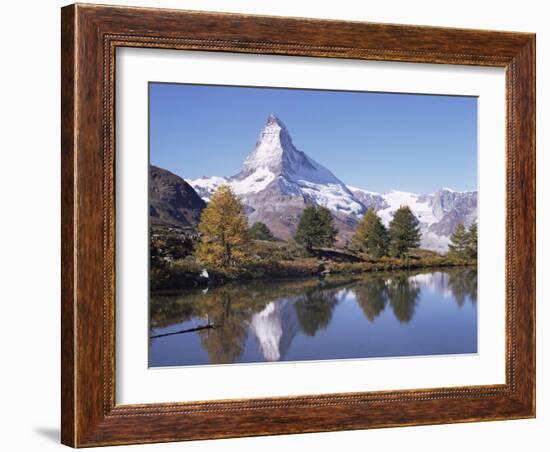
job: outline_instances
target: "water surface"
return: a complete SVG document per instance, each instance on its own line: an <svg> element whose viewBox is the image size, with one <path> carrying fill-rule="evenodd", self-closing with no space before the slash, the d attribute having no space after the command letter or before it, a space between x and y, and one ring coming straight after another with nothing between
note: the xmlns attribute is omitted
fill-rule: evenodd
<svg viewBox="0 0 550 452"><path fill-rule="evenodd" d="M477 353L477 273L475 269L462 268L445 271L372 273L352 276L269 281L254 281L227 285L216 288L187 290L172 294L150 294L150 338L149 363L151 367L168 366L360 358Z"/></svg>

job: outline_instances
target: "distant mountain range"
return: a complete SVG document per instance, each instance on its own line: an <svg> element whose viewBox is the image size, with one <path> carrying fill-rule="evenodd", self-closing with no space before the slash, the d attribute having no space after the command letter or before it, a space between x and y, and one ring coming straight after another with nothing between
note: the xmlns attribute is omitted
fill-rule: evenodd
<svg viewBox="0 0 550 452"><path fill-rule="evenodd" d="M331 210L338 230L338 242L343 245L350 239L359 220L368 208L373 207L386 225L391 221L393 212L402 205L408 205L420 221L422 236L421 247L442 252L447 251L449 239L457 224L461 222L468 226L477 219L477 191L458 192L445 187L433 194L418 194L395 191L382 194L347 185L326 168L295 147L284 123L274 115L270 115L252 152L247 156L239 173L231 177L211 176L185 181L170 172L151 166L151 222L185 226L196 225L200 217L200 213L217 187L223 184L229 185L242 201L250 222L261 221L267 224L276 237L286 240L293 235L303 209L310 204L324 205Z"/></svg>

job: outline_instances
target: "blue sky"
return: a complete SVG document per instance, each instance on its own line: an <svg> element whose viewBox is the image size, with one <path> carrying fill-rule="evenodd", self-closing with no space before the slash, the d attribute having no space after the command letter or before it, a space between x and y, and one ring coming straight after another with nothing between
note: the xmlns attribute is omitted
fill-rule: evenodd
<svg viewBox="0 0 550 452"><path fill-rule="evenodd" d="M246 156L253 148L269 114L273 113L285 123L297 148L328 168L345 183L372 191L385 192L393 189L421 193L431 193L442 187L464 190L477 189L477 98L468 97L264 88L149 83L150 162L188 179L204 176L231 176L238 172Z"/></svg>

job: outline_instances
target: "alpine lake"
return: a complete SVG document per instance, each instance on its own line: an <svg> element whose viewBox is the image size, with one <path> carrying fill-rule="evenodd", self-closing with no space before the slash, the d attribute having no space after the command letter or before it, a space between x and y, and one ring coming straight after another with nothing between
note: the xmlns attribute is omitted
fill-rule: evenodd
<svg viewBox="0 0 550 452"><path fill-rule="evenodd" d="M444 355L477 353L477 270L470 267L455 267L449 269L362 273L357 275L318 277L282 280L256 280L200 289L188 289L173 293L150 293L149 367L290 361Z"/></svg>

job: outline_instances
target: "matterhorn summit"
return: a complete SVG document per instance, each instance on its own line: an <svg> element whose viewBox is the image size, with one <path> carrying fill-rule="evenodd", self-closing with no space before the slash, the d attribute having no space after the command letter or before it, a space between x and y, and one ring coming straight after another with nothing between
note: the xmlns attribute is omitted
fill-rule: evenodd
<svg viewBox="0 0 550 452"><path fill-rule="evenodd" d="M283 169L283 162L292 159L292 155L298 152L294 146L290 135L286 127L282 121L272 114L268 118L266 124L260 133L259 138L254 149L245 159L243 166L242 174L244 174L255 171L260 168L267 168L274 173L280 173Z"/></svg>
<svg viewBox="0 0 550 452"><path fill-rule="evenodd" d="M307 156L304 152L298 150L294 145L288 130L282 121L271 113L261 133L255 147L245 160L241 172L233 178L238 179L246 178L253 173L267 170L274 175L283 177L290 181L305 181L315 183L328 183L345 185L327 169Z"/></svg>

